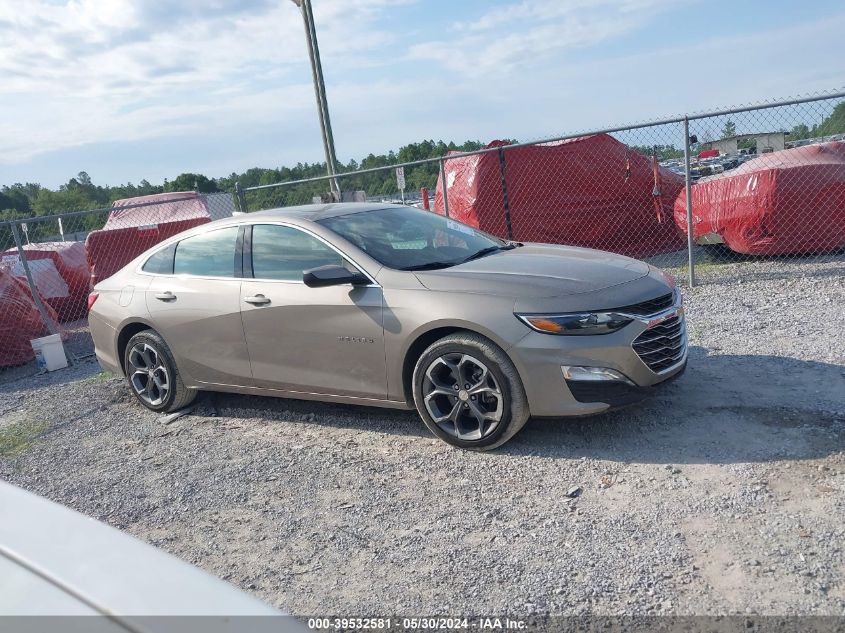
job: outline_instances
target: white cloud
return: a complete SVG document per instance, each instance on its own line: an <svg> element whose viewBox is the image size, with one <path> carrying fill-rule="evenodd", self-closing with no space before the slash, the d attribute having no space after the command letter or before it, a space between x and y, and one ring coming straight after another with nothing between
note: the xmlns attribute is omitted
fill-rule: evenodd
<svg viewBox="0 0 845 633"><path fill-rule="evenodd" d="M606 45L641 29L677 4L668 0L536 0L504 3L460 23L402 24L392 13L398 5L418 3L414 15L424 15L430 5L419 0L314 0L338 154L341 161L381 152L424 138L452 140L506 138L528 139L834 87L842 84L841 60L845 55L845 15L829 15L823 20L729 37L697 32L675 48L645 40L617 55ZM14 7L0 0L0 75L3 79L0 113L0 183L37 179L51 185L82 169L107 182L162 178L189 169L216 175L257 165L270 166L323 159L301 18L288 0L220 0L200 3L169 0L76 0L60 6L52 0L33 0ZM143 147L138 156L97 159L118 147ZM439 29L443 40L428 42L433 26ZM39 169L53 169L52 183Z"/></svg>
<svg viewBox="0 0 845 633"><path fill-rule="evenodd" d="M495 7L473 20L453 23L449 39L415 44L409 48L410 59L428 59L446 64L451 70L469 75L490 73L501 77L524 69L526 65L540 66L558 51L594 46L632 31L648 23L658 12L677 7L682 2L666 0L523 0Z"/></svg>
<svg viewBox="0 0 845 633"><path fill-rule="evenodd" d="M429 67L423 80L394 89L389 86L361 86L357 93L344 92L344 108L336 110L335 136L342 154L359 157L368 152L384 151L421 138L443 138L447 140L515 138L525 141L697 112L843 87L841 59L845 58L845 40L837 35L845 30L845 15L785 28L732 36L706 36L684 45L646 47L641 52L572 61L555 50L549 54L550 61L539 63L531 55L505 72L500 65L482 60L470 61L462 73L454 56ZM792 110L769 111L758 115L759 125L790 128L808 115L824 116L831 106L810 105ZM680 143L682 136L679 125L630 133L631 143ZM378 104L366 99L367 91L378 96Z"/></svg>
<svg viewBox="0 0 845 633"><path fill-rule="evenodd" d="M242 116L257 123L286 112L298 112L306 107L301 81L309 77L302 20L294 4L277 0L219 0L212 2L164 0L72 0L62 5L46 0L17 3L0 3L0 76L4 77L0 122L0 162L18 162L41 153L87 143L134 140L204 130L228 117ZM392 41L395 36L372 27L378 11L409 0L321 0L316 11L325 58L358 56Z"/></svg>
<svg viewBox="0 0 845 633"><path fill-rule="evenodd" d="M533 24L570 19L576 20L586 18L595 21L614 15L637 13L643 16L648 12L662 5L678 5L680 0L523 0L502 6L497 6L470 22L459 22L454 25L455 31L486 31L503 27L511 29L526 21Z"/></svg>

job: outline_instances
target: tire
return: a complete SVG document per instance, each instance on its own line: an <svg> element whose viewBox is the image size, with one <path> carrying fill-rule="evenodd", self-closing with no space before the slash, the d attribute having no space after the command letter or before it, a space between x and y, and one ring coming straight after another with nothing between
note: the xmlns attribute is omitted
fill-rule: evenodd
<svg viewBox="0 0 845 633"><path fill-rule="evenodd" d="M530 414L523 386L515 367L503 350L486 338L467 332L447 336L435 342L422 353L415 366L412 379L414 403L424 423L435 436L456 447L479 451L492 450L504 444L516 435L526 423ZM464 383L455 382L459 376Z"/></svg>
<svg viewBox="0 0 845 633"><path fill-rule="evenodd" d="M185 387L169 348L161 336L153 330L145 330L134 335L127 344L124 355L124 368L130 389L142 405L155 412L172 412L184 408L193 402L197 396L198 392Z"/></svg>

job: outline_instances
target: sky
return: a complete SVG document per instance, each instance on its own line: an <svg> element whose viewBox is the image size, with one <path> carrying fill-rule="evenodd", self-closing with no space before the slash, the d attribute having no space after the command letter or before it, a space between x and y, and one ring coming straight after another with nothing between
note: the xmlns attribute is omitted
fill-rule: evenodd
<svg viewBox="0 0 845 633"><path fill-rule="evenodd" d="M845 88L845 3L836 0L312 0L338 159L345 162L424 139L449 140L535 139L734 105ZM33 181L54 188L84 169L96 184L157 183L187 171L222 177L252 167L272 167L324 160L301 14L291 0L0 0L0 185Z"/></svg>

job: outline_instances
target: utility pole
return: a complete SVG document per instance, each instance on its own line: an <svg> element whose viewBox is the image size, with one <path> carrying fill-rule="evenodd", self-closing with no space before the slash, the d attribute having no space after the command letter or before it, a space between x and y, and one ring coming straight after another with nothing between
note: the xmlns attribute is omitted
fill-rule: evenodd
<svg viewBox="0 0 845 633"><path fill-rule="evenodd" d="M290 0L300 8L303 17L314 86L318 109L322 137L326 159L328 176L332 176L329 181L333 195L340 201L340 190L337 179L333 177L337 173L337 162L323 76L311 4L311 0Z"/></svg>

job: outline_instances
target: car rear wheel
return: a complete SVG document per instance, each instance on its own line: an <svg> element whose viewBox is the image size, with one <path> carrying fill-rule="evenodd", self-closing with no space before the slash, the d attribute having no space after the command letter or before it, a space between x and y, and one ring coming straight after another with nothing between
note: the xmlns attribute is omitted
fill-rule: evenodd
<svg viewBox="0 0 845 633"><path fill-rule="evenodd" d="M129 385L133 393L146 408L159 412L169 412L178 410L190 404L197 397L197 391L187 389L181 378L168 346L157 332L150 330L145 330L134 335L127 343L124 360L124 368Z"/></svg>
<svg viewBox="0 0 845 633"><path fill-rule="evenodd" d="M457 447L474 450L491 450L507 442L524 426L529 416L529 410L521 381L513 364L504 352L492 342L478 335L466 333L451 335L437 341L424 351L416 364L413 375L413 394L416 407L425 424L437 437Z"/></svg>

